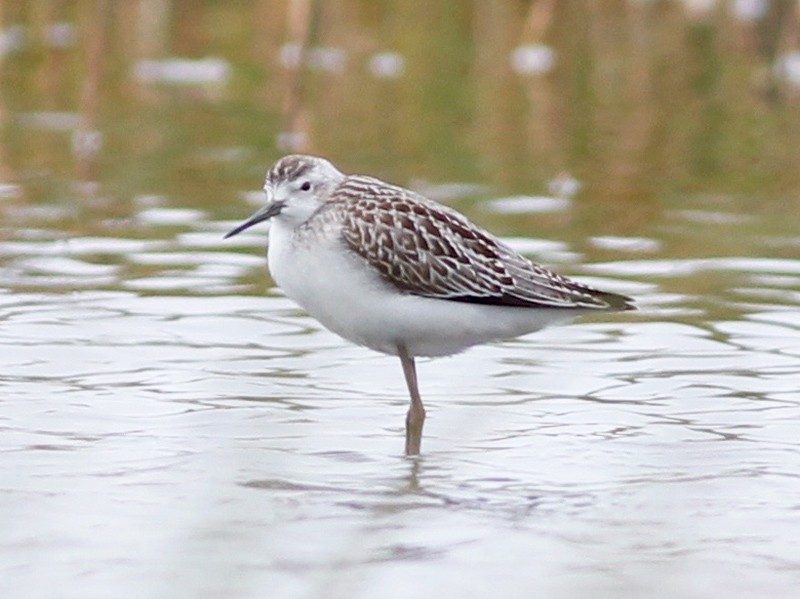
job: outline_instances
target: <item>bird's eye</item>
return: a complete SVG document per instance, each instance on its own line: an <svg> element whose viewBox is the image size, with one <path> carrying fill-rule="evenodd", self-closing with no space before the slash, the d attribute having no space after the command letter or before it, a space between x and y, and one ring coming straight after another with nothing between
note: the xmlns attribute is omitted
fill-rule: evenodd
<svg viewBox="0 0 800 599"><path fill-rule="evenodd" d="M309 181L306 181L302 183L301 188L302 191L308 191L311 189L311 185Z"/></svg>

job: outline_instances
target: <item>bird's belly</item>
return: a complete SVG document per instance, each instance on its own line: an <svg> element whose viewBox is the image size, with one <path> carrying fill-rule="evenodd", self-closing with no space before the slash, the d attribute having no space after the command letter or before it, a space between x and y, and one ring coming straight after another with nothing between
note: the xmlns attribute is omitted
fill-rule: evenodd
<svg viewBox="0 0 800 599"><path fill-rule="evenodd" d="M283 240L270 240L269 266L273 278L286 294L328 329L346 339L380 352L396 355L400 344L413 356L442 356L457 353L473 345L524 334L576 316L579 311L544 308L540 309L494 306L422 297L402 292L387 282L360 257L348 249L333 242L306 246L296 246Z"/></svg>

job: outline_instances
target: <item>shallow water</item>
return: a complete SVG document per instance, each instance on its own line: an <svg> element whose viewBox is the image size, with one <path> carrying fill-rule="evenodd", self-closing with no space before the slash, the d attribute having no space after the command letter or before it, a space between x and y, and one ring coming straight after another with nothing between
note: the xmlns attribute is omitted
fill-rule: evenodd
<svg viewBox="0 0 800 599"><path fill-rule="evenodd" d="M800 260L759 255L680 259L665 254L671 234L647 239L588 235L587 245L617 252L616 260L601 262L562 242L509 237L509 243L585 280L636 296L642 311L571 324L420 365L421 383L429 414L420 460L402 457L403 416L408 402L398 361L349 345L321 328L275 289L262 296L264 272L261 230L224 243L220 235L232 225L198 212L146 207L131 222L151 222L150 238L65 236L43 210L18 216L26 226L3 246L0 345L2 365L2 578L18 597L170 596L387 597L428 596L697 597L723 593L736 597L789 596L800 580L797 513L800 506L800 399L797 392L800 366ZM707 291L687 292L694 277L704 282Z"/></svg>

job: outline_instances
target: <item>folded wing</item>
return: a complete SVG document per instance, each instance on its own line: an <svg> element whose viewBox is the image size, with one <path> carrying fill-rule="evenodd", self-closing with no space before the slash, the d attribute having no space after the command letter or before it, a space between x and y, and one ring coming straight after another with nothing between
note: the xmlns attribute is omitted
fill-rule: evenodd
<svg viewBox="0 0 800 599"><path fill-rule="evenodd" d="M634 309L629 297L600 291L566 278L528 260L486 231L472 224L461 214L407 190L368 177L350 176L336 190L324 208L335 212L336 219L342 221L343 239L347 246L370 264L391 284L408 293L430 298L505 306L613 310Z"/></svg>

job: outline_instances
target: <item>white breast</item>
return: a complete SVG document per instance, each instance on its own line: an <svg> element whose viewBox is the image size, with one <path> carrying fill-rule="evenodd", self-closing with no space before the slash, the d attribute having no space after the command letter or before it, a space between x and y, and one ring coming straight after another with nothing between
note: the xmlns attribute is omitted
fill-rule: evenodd
<svg viewBox="0 0 800 599"><path fill-rule="evenodd" d="M581 310L539 309L494 306L427 298L404 293L388 283L359 256L346 247L335 234L298 242L292 231L276 219L271 226L268 258L269 268L273 278L286 294L331 331L353 342L387 354L396 355L398 344L402 344L413 356L441 356L457 353L473 345L535 331L547 325L571 319L580 314Z"/></svg>

